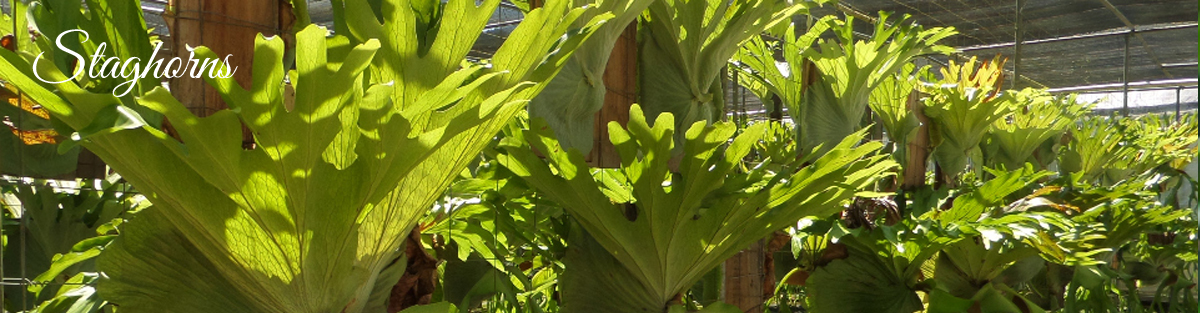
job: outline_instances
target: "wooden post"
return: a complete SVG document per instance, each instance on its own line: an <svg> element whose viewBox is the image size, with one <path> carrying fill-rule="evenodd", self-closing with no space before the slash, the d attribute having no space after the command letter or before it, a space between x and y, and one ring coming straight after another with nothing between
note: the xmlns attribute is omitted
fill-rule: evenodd
<svg viewBox="0 0 1200 313"><path fill-rule="evenodd" d="M742 311L748 313L759 313L763 312L764 271L763 267L765 252L762 242L755 242L749 248L738 253L725 261L724 266L725 283L723 293L723 302L736 306Z"/></svg>
<svg viewBox="0 0 1200 313"><path fill-rule="evenodd" d="M769 243L765 244L760 240L724 262L725 285L723 292L724 302L739 307L743 312L752 313L759 313L764 312L764 302L773 295L775 279L774 275L773 252L779 248L769 244L776 237L772 237ZM818 70L812 60L805 60L803 65L802 94L818 77ZM806 33L812 22L810 17L799 15L792 17L795 35L799 37ZM769 117L771 120L782 121L782 101L779 95L772 94L770 106L774 107ZM795 114L800 112L791 112L794 122L800 122ZM776 60L781 60L782 55L776 55ZM797 155L797 160L803 156Z"/></svg>
<svg viewBox="0 0 1200 313"><path fill-rule="evenodd" d="M90 179L104 179L108 174L106 163L88 149L80 149L77 161L77 166L75 172L72 174L64 175L63 179L71 179L75 178Z"/></svg>
<svg viewBox="0 0 1200 313"><path fill-rule="evenodd" d="M772 93L771 95L770 104L771 108L770 112L769 119L773 121L782 121L783 115L783 107L781 98L776 94Z"/></svg>
<svg viewBox="0 0 1200 313"><path fill-rule="evenodd" d="M907 104L909 111L916 116L920 122L920 126L916 129L917 133L916 138L910 142L899 142L896 144L905 144L906 159L906 163L903 168L903 180L900 188L905 191L911 191L916 189L925 185L927 166L927 160L929 153L929 130L930 120L923 113L923 105L920 101L920 91L913 91L909 96Z"/></svg>
<svg viewBox="0 0 1200 313"><path fill-rule="evenodd" d="M171 0L163 16L171 33L171 42L175 56L185 59L190 55L189 47L206 46L222 58L228 54L230 65L238 68L233 78L244 88L250 88L252 64L254 53L254 41L258 33L270 36L289 34L292 18L287 1L275 0ZM197 116L204 117L228 107L220 97L219 93L202 80L189 77L181 77L170 80L171 92Z"/></svg>
<svg viewBox="0 0 1200 313"><path fill-rule="evenodd" d="M630 24L618 38L612 52L604 73L603 79L607 89L603 107L595 116L594 145L589 157L592 166L610 168L620 167L620 157L608 137L607 124L613 120L623 125L627 123L629 118L629 109L636 100L637 90L637 22Z"/></svg>

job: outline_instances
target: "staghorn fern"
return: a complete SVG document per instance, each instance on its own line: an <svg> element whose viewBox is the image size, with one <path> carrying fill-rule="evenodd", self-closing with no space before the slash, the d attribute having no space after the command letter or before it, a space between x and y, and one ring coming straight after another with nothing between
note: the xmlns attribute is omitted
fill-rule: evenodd
<svg viewBox="0 0 1200 313"><path fill-rule="evenodd" d="M1085 119L1071 130L1071 136L1059 158L1060 171L1080 175L1083 180L1095 183L1112 184L1125 180L1131 176L1144 173L1162 166L1179 169L1191 162L1195 156L1197 136L1195 130L1195 118L1193 114L1175 123L1155 114L1135 118L1111 117L1092 117Z"/></svg>
<svg viewBox="0 0 1200 313"><path fill-rule="evenodd" d="M792 27L787 30L777 48L759 37L744 46L735 58L735 63L749 82L766 85L769 91L779 96L797 123L797 131L801 150L808 151L820 145L830 146L861 127L861 121L875 89L881 85L895 80L894 75L904 69L914 57L926 54L951 52L949 47L937 44L937 42L956 33L952 28L932 28L927 30L912 23L906 23L907 17L902 18L891 27L886 26L889 14L882 14L870 40L856 40L852 33L853 17L843 20L827 17L820 19L804 35L797 37ZM787 70L786 74L776 63L775 48L781 49ZM817 39L832 28L836 39ZM889 92L902 92L903 87L888 84ZM812 61L815 67L805 67L806 60ZM899 129L889 129L889 133L900 133ZM909 69L901 75L909 75L913 71Z"/></svg>
<svg viewBox="0 0 1200 313"><path fill-rule="evenodd" d="M908 16L902 17L889 28L889 14L881 13L869 40L856 40L853 33L853 18L849 17L845 20L827 20L837 40L820 40L816 48L803 50L804 57L814 63L818 73L805 93L802 102L787 102L791 113L796 120L800 149L809 150L819 146L829 147L851 133L863 127L862 121L874 90L891 77L902 70L917 56L931 54L948 54L954 50L937 42L956 33L953 28L934 27L927 29L908 21Z"/></svg>
<svg viewBox="0 0 1200 313"><path fill-rule="evenodd" d="M734 57L732 62L737 68L739 77L743 79L742 84L757 93L768 93L778 95L783 103L790 108L803 101L805 86L805 75L813 75L811 71L805 71L803 53L808 50L817 39L831 27L834 17L828 16L817 21L804 35L796 37L794 25L789 25L780 41L770 42L761 37L756 37L747 42ZM781 51L784 65L779 64L775 57L777 50Z"/></svg>
<svg viewBox="0 0 1200 313"><path fill-rule="evenodd" d="M1196 157L1197 127L1196 114L1188 114L1181 116L1178 121L1173 121L1165 115L1158 115L1152 114L1138 117L1126 131L1133 135L1132 143L1141 148L1142 152L1135 163L1135 171L1141 172L1165 165L1180 171Z"/></svg>
<svg viewBox="0 0 1200 313"><path fill-rule="evenodd" d="M497 160L549 199L558 203L578 221L587 234L572 233L572 248L575 254L568 253L569 265L563 282L565 307L573 312L629 312L639 310L662 310L674 296L692 286L704 274L747 245L806 216L826 216L842 210L842 203L885 175L896 165L881 155L870 156L882 145L876 142L856 146L863 137L862 131L851 135L808 166L775 173L760 165L744 172L738 168L755 143L762 138L767 124L755 124L734 137L734 124L694 122L680 142L683 160L674 172L668 164L675 146L675 122L671 114L659 114L652 128L638 106L634 106L626 129L610 122L609 134L622 159L620 169L589 169L580 153L565 151L550 134L536 125L521 137L507 138L501 145L505 152ZM547 156L543 161L535 151Z"/></svg>
<svg viewBox="0 0 1200 313"><path fill-rule="evenodd" d="M97 261L108 277L98 287L102 298L119 303L122 312L380 312L386 308L388 295L403 271L401 240L457 175L529 99L535 96L592 29L571 26L584 11L557 0L530 12L492 59L490 68L460 62L500 1L453 0L443 6L437 1L388 0L382 19L374 19L368 1L341 1L352 39L341 37L326 38L327 31L311 25L297 34L296 70L285 70L283 40L257 37L251 86L245 89L229 78L208 80L231 108L202 119L194 116L163 88L157 88L128 105L109 95L92 93L66 82L53 92L29 77L27 58L0 50L0 77L17 85L72 129L81 132L82 144L100 156L156 205L126 224L121 235ZM181 142L146 124L135 108L162 113L177 129ZM256 149L244 150L240 144L243 123L255 133ZM284 75L296 90L294 109L284 108ZM63 73L42 62L41 76L61 81ZM213 58L209 49L197 48L197 56ZM427 17L420 26L410 24L414 16Z"/></svg>
<svg viewBox="0 0 1200 313"><path fill-rule="evenodd" d="M1064 147L1058 161L1059 167L1062 172L1080 176L1087 181L1104 180L1107 172L1130 174L1127 169L1133 164L1129 162L1137 157L1137 149L1128 143L1127 134L1120 129L1115 117L1088 117L1070 129L1070 139Z"/></svg>
<svg viewBox="0 0 1200 313"><path fill-rule="evenodd" d="M1039 149L1049 144L1053 145L1056 138L1060 138L1077 119L1090 111L1089 106L1078 103L1074 94L1063 96L1055 96L1042 89L1027 88L1015 93L1016 110L1006 118L997 120L989 132L984 147L984 154L987 165L993 167L1002 166L1009 169L1021 168L1027 162L1037 165L1043 169L1053 160L1053 154L1034 155Z"/></svg>
<svg viewBox="0 0 1200 313"><path fill-rule="evenodd" d="M869 107L878 116L890 142L893 158L903 164L907 157L907 144L915 138L914 132L921 124L916 115L912 113L909 104L910 97L915 92L921 78L929 76L928 67L923 67L918 70L914 64L906 64L898 73L887 77L872 91L869 100Z"/></svg>
<svg viewBox="0 0 1200 313"><path fill-rule="evenodd" d="M995 122L1002 119L1014 109L1012 95L1001 91L1003 61L998 57L990 62L977 63L977 59L973 56L968 62L960 64L951 61L948 67L941 70L943 78L934 84L921 86L921 91L929 95L924 100L924 112L933 123L930 134L934 161L950 176L954 176L963 171L970 159L978 170L981 161L979 145L985 135Z"/></svg>
<svg viewBox="0 0 1200 313"><path fill-rule="evenodd" d="M643 29L643 42L640 47L641 104L651 120L663 113L673 114L676 129L683 129L698 121L714 122L723 112L723 96L719 78L728 61L746 40L798 14L807 14L809 8L827 1L802 0L793 2L765 0L659 0L649 7L649 17ZM676 140L683 141L683 131L676 134Z"/></svg>
<svg viewBox="0 0 1200 313"><path fill-rule="evenodd" d="M581 21L586 21L586 18L603 14L612 14L613 18L597 28L596 32L574 53L557 76L551 80L546 89L529 103L529 113L531 117L545 119L549 127L554 130L564 147L575 148L586 154L593 148L594 114L602 108L607 90L605 85L603 76L614 46L629 24L642 14L645 9L656 0L573 0L577 6L589 5L596 8L588 11Z"/></svg>

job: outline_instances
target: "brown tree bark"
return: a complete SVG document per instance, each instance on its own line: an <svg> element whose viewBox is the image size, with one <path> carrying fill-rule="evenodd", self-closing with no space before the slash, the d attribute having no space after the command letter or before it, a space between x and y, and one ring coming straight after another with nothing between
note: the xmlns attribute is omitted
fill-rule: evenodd
<svg viewBox="0 0 1200 313"><path fill-rule="evenodd" d="M405 246L406 264L405 272L397 284L393 286L388 303L388 312L399 312L410 307L430 303L438 280L437 273L437 268L439 261L426 252L421 241L421 235L419 227L415 227L407 238Z"/></svg>

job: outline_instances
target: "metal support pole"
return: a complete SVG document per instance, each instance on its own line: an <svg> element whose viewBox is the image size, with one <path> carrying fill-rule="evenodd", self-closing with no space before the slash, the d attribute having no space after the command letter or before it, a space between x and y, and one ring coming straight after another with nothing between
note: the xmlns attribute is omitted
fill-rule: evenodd
<svg viewBox="0 0 1200 313"><path fill-rule="evenodd" d="M1139 33L1137 33L1136 25L1129 20L1121 11L1108 0L1098 0L1110 11L1128 28L1130 33L1140 41L1143 49L1147 56L1153 64L1157 65L1166 77L1171 78L1175 78L1174 75L1163 66L1162 67L1163 62L1156 55L1154 50L1150 48L1145 38Z"/></svg>
<svg viewBox="0 0 1200 313"><path fill-rule="evenodd" d="M721 85L721 89L726 92L722 95L728 98L724 100L724 104L721 108L720 121L736 121L737 117L734 109L736 104L734 103L737 91L730 86L737 85L737 74L730 69L731 64L727 64L722 73L720 74L719 81Z"/></svg>
<svg viewBox="0 0 1200 313"><path fill-rule="evenodd" d="M1180 122L1181 108L1181 93L1182 87L1180 87L1176 89L1176 99L1175 118L1176 122Z"/></svg>
<svg viewBox="0 0 1200 313"><path fill-rule="evenodd" d="M6 289L4 282L5 265L3 261L5 258L4 249L6 247L0 247L0 311L3 311L3 304L9 302L3 289ZM11 20L13 32L14 46L14 50L20 51L16 48L20 41L20 37L17 28L16 18L12 18ZM8 15L13 16L11 12L15 12L15 3L9 3L5 1L9 8ZM17 100L18 102L18 106L20 106L22 97L18 88ZM3 225L4 220L3 213L0 213L0 225ZM6 204L0 203L0 210L5 209ZM18 120L24 114L17 114ZM22 235L22 240L26 237Z"/></svg>
<svg viewBox="0 0 1200 313"><path fill-rule="evenodd" d="M1014 33L1015 33L1013 62L1014 66L1012 83L1011 87L1015 89L1018 88L1017 83L1021 76L1022 43L1023 39L1022 32L1022 15L1024 0L1016 0L1015 11L1016 16L1014 24Z"/></svg>
<svg viewBox="0 0 1200 313"><path fill-rule="evenodd" d="M1130 35L1126 34L1124 37L1124 50L1123 73L1122 79L1123 85L1123 109L1122 111L1124 116L1129 116L1129 62L1130 56L1129 43Z"/></svg>
<svg viewBox="0 0 1200 313"><path fill-rule="evenodd" d="M741 91L739 87L740 85L740 76L738 73L730 71L727 65L726 70L727 75L731 76L730 89L731 94L730 99L733 104L728 106L728 108L733 114L732 120L740 131L742 125L740 124L741 116L739 116L745 112L739 112L738 96Z"/></svg>
<svg viewBox="0 0 1200 313"><path fill-rule="evenodd" d="M746 95L747 89L742 88L740 84L740 76L739 79L739 83L733 86L738 89L738 105L742 115L741 127L748 126L748 122L750 118L750 114L747 108L746 101Z"/></svg>

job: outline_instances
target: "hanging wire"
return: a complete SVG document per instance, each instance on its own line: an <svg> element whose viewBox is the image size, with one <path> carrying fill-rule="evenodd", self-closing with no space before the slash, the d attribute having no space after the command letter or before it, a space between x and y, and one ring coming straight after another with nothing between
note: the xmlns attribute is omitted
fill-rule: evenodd
<svg viewBox="0 0 1200 313"><path fill-rule="evenodd" d="M5 251L9 245L5 242L0 248L0 284L2 284L5 271L5 266L4 262L5 256ZM12 16L13 7L8 0L0 0L0 14ZM4 207L0 207L0 220L0 233L2 233L7 212L9 211L7 207L9 204L6 202L1 202ZM0 285L0 310L3 310L2 305L7 302L6 297L4 285ZM12 18L12 24L14 32L14 38L15 40L16 26L15 18ZM7 241L7 236L4 234L0 234L1 239L0 240ZM8 12L3 12L6 7ZM4 191L0 187L0 192ZM4 34L0 34L1 37Z"/></svg>
<svg viewBox="0 0 1200 313"><path fill-rule="evenodd" d="M19 268L21 277L20 285L22 291L27 288L26 280L28 276L26 267L27 253L27 217L25 213L25 203L20 203L17 208L20 213L18 233L20 238L19 246L20 248L19 254L20 262ZM18 29L17 18L10 18L14 37L13 44L13 49L20 52L21 46L20 33L26 30ZM18 172L20 176L27 177L25 162L24 157L24 153L18 153L17 160ZM21 306L22 310L28 310L27 303L28 303L27 292L21 292ZM19 105L24 99L23 90L16 89L16 98ZM16 125L24 125L23 120L25 114L15 114ZM10 4L10 11L15 14L15 5ZM26 146L20 145L18 149L24 150Z"/></svg>

